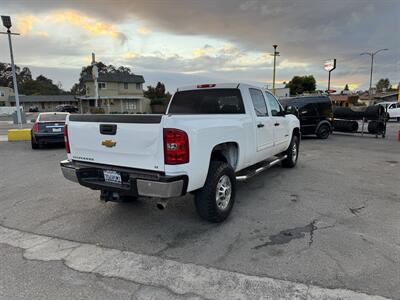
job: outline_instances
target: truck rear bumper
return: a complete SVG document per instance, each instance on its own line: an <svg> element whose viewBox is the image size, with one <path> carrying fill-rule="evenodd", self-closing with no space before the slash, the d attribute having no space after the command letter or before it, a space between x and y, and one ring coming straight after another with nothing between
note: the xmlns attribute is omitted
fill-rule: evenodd
<svg viewBox="0 0 400 300"><path fill-rule="evenodd" d="M74 161L65 160L60 162L62 172L65 178L86 187L97 190L104 190L117 192L123 195L140 196L162 198L180 197L186 193L188 180L186 176L181 176L173 177L164 175L160 173L148 171L125 168L92 163L82 163ZM122 184L116 184L105 182L103 174L103 170L115 170L121 174L122 180Z"/></svg>

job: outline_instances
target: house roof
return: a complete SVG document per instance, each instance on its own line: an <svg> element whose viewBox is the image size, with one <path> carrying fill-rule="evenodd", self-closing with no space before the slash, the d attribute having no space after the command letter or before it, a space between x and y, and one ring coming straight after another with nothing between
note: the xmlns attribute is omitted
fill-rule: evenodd
<svg viewBox="0 0 400 300"><path fill-rule="evenodd" d="M22 103L27 103L32 102L30 103L37 102L68 102L77 101L73 95L32 95L30 96L19 96L19 101ZM15 102L15 96L10 96L9 98L9 102Z"/></svg>
<svg viewBox="0 0 400 300"><path fill-rule="evenodd" d="M372 94L372 99L380 99L384 100L386 98L396 96L398 95L398 91L396 91L392 92L380 93ZM369 95L367 94L365 95L361 95L360 98L362 100L369 100Z"/></svg>
<svg viewBox="0 0 400 300"><path fill-rule="evenodd" d="M100 82L111 82L132 83L144 83L145 81L142 75L129 74L125 73L106 74L100 73L98 79L96 79ZM86 82L93 81L93 77L90 75L86 75L83 77L83 81Z"/></svg>

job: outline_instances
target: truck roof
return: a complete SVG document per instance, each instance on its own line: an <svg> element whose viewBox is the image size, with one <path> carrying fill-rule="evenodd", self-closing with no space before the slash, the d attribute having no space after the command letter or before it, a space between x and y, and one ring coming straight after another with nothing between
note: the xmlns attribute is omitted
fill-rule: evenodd
<svg viewBox="0 0 400 300"><path fill-rule="evenodd" d="M236 82L234 83L211 83L192 85L180 87L176 90L179 91L191 90L202 89L223 88L237 88L240 86L252 87L260 89L265 89L265 87L259 86L251 85L244 83Z"/></svg>

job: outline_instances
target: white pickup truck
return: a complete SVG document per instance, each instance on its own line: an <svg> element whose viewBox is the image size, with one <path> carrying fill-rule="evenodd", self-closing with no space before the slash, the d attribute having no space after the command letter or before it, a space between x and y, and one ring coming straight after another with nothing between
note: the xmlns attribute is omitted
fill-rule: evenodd
<svg viewBox="0 0 400 300"><path fill-rule="evenodd" d="M300 129L299 120L293 115L287 114L273 95L262 88L240 83L230 84L208 84L179 88L173 96L164 115L68 115L64 132L67 155L67 159L60 163L64 177L94 190L101 190L101 199L108 201L114 201L141 196L159 198L158 207L165 208L167 199L190 193L195 194L195 204L198 214L203 218L212 222L222 222L230 213L234 203L236 180L245 180L279 162L286 167L294 167L297 162L300 138Z"/></svg>

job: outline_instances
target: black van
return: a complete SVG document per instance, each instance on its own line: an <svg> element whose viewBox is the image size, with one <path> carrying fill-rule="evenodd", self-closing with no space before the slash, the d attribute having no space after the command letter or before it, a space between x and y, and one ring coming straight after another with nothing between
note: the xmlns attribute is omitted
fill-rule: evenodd
<svg viewBox="0 0 400 300"><path fill-rule="evenodd" d="M310 135L315 134L319 139L327 139L332 131L331 119L332 121L333 115L332 104L330 98L326 96L305 96L303 97L296 97L279 100L282 105L288 113L293 113L299 118L300 122L302 135Z"/></svg>

